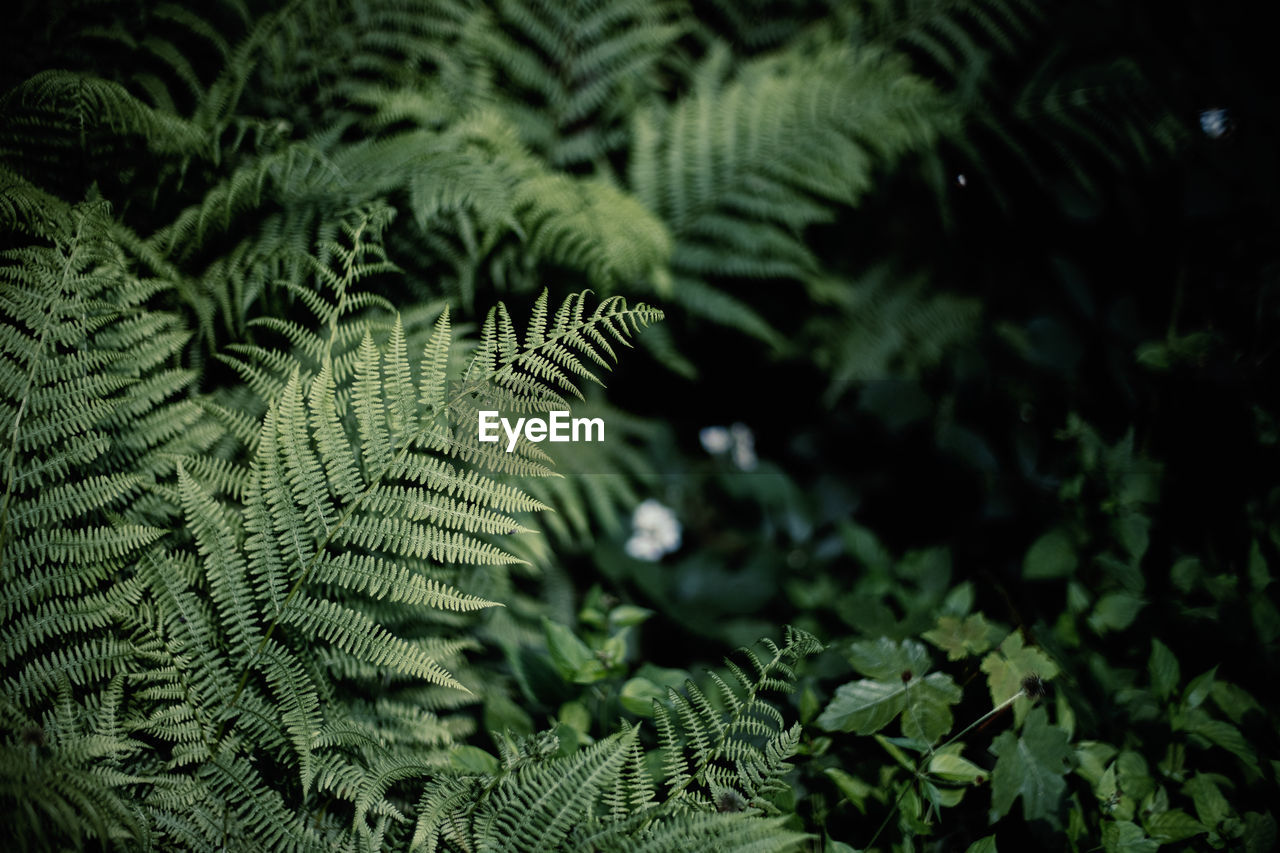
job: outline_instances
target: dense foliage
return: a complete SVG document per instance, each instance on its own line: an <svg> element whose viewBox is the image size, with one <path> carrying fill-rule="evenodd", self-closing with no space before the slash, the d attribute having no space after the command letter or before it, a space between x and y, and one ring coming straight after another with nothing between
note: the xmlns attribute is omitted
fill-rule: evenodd
<svg viewBox="0 0 1280 853"><path fill-rule="evenodd" d="M1243 6L1026 0L670 0L363 0L172 2L62 0L18 5L0 41L0 810L18 849L597 850L1267 850L1275 847L1280 710L1268 703L1280 653L1280 534L1274 341L1280 326L1277 135L1264 40ZM563 409L606 424L601 443L479 442L481 410L528 417Z"/></svg>

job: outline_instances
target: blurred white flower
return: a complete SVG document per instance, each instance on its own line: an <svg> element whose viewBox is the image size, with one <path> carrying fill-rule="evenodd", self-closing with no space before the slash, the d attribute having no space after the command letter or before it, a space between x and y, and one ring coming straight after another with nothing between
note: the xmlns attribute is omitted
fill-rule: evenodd
<svg viewBox="0 0 1280 853"><path fill-rule="evenodd" d="M682 531L681 525L672 510L654 499L647 499L635 508L632 519L632 534L625 545L626 553L633 558L646 561L656 561L666 554L676 550L680 547Z"/></svg>
<svg viewBox="0 0 1280 853"><path fill-rule="evenodd" d="M758 460L754 448L754 436L749 427L739 422L728 428L720 426L712 426L702 429L699 434L700 441L707 452L716 456L729 452L734 465L740 470L749 471L755 468Z"/></svg>
<svg viewBox="0 0 1280 853"><path fill-rule="evenodd" d="M756 467L757 459L754 449L754 437L752 431L742 423L734 423L731 428L733 444L732 457L734 463L740 470L749 471Z"/></svg>
<svg viewBox="0 0 1280 853"><path fill-rule="evenodd" d="M1221 108L1214 108L1202 111L1199 116L1200 125L1203 133L1211 139L1219 139L1229 134L1233 128L1233 123L1228 110Z"/></svg>
<svg viewBox="0 0 1280 853"><path fill-rule="evenodd" d="M699 435L702 445L707 452L713 455L718 455L729 450L732 444L732 438L728 429L721 426L710 426L701 430Z"/></svg>

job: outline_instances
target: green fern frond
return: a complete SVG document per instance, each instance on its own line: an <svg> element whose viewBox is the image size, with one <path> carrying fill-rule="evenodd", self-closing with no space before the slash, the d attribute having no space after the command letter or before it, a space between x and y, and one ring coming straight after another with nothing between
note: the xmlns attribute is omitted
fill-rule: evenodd
<svg viewBox="0 0 1280 853"><path fill-rule="evenodd" d="M541 0L503 0L471 21L463 43L489 60L506 85L499 91L512 100L507 110L515 116L525 140L544 153L555 167L588 163L620 145L626 136L621 121L627 109L657 87L656 74L664 55L687 28L676 4L612 0L605 2L552 3Z"/></svg>
<svg viewBox="0 0 1280 853"><path fill-rule="evenodd" d="M757 810L773 808L766 798L781 789L787 759L798 743L798 726L785 729L776 710L762 703L761 692L791 689L793 663L822 649L813 636L790 629L783 647L764 640L768 659L745 649L747 667L732 668L741 684L736 690L717 680L730 709L717 709L695 685L689 684L687 697L674 694L675 715L656 702L660 746L665 754L667 798L657 800L637 728L632 726L567 756L559 756L560 741L551 733L500 741L501 767L492 774L443 774L429 782L419 802L411 849L459 851L493 849L520 851L555 849L588 851L721 849L796 850L809 837L784 828L781 819L763 819ZM739 801L742 807L724 807Z"/></svg>
<svg viewBox="0 0 1280 853"><path fill-rule="evenodd" d="M835 400L855 384L893 377L916 378L942 361L946 354L975 335L982 310L976 300L945 293L933 292L922 278L897 275L887 267L874 267L850 283L829 277L810 280L810 293L835 309L814 326L824 342L815 349L815 359L831 377L826 399Z"/></svg>
<svg viewBox="0 0 1280 853"><path fill-rule="evenodd" d="M736 688L713 674L720 708L694 682L687 682L684 693L668 690L670 709L655 699L655 719L663 760L667 803L697 810L713 809L722 797L737 795L754 808L777 811L767 797L781 788L780 780L787 771L785 760L798 745L799 725L786 729L779 712L759 697L764 692L790 691L794 676L792 664L823 649L814 636L790 627L783 647L762 639L770 655L767 661L750 649L740 650L750 666L750 671L730 662L730 670L738 684Z"/></svg>
<svg viewBox="0 0 1280 853"><path fill-rule="evenodd" d="M802 237L805 227L830 219L836 205L854 205L869 187L873 168L894 162L910 151L928 148L952 119L945 103L927 82L908 73L903 59L877 50L827 47L807 55L782 54L746 64L732 80L723 81L725 55L713 52L696 79L693 93L672 106L637 113L628 183L640 199L669 225L675 239L671 265L677 281L670 298L683 307L776 344L780 338L756 313L711 289L711 279L805 279L818 267Z"/></svg>
<svg viewBox="0 0 1280 853"><path fill-rule="evenodd" d="M94 76L50 69L39 72L0 98L0 155L11 161L20 156L25 168L47 174L62 158L83 156L101 160L119 159L123 140L144 144L149 152L162 157L190 158L210 156L208 138L201 128L173 114L153 108L135 98L121 85Z"/></svg>

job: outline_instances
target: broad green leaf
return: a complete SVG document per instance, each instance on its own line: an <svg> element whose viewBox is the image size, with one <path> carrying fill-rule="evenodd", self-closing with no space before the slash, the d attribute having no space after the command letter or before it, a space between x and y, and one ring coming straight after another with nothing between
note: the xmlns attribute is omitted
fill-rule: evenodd
<svg viewBox="0 0 1280 853"><path fill-rule="evenodd" d="M906 703L902 716L902 731L904 736L932 743L937 741L951 730L954 722L951 707L961 701L962 692L949 675L938 673L932 673L921 679L914 679L906 685Z"/></svg>
<svg viewBox="0 0 1280 853"><path fill-rule="evenodd" d="M1247 812L1244 819L1244 830L1242 838L1246 853L1267 853L1276 849L1277 831L1276 819L1269 813Z"/></svg>
<svg viewBox="0 0 1280 853"><path fill-rule="evenodd" d="M833 698L816 722L820 728L829 731L843 731L865 734L873 733L888 725L902 710L905 705L905 684L864 679L839 686Z"/></svg>
<svg viewBox="0 0 1280 853"><path fill-rule="evenodd" d="M588 683L603 678L606 674L604 668L591 651L568 627L543 617L542 622L549 653L554 666L564 680L569 682Z"/></svg>
<svg viewBox="0 0 1280 853"><path fill-rule="evenodd" d="M997 853L996 839L994 835L990 835L980 839L974 842L967 847L965 853Z"/></svg>
<svg viewBox="0 0 1280 853"><path fill-rule="evenodd" d="M1141 753L1133 750L1123 750L1117 758L1116 763L1118 775L1118 783L1123 792L1136 800L1140 800L1155 791L1155 782L1151 777L1149 768L1146 760Z"/></svg>
<svg viewBox="0 0 1280 853"><path fill-rule="evenodd" d="M939 609L941 614L958 618L966 616L972 609L975 597L974 585L969 581L963 581L948 592Z"/></svg>
<svg viewBox="0 0 1280 853"><path fill-rule="evenodd" d="M904 736L932 743L950 731L953 721L950 706L960 702L961 691L947 674L933 673L922 679L914 677L908 680L883 681L865 679L839 686L832 700L817 720L819 727L829 731L841 731L869 734L879 731L900 715Z"/></svg>
<svg viewBox="0 0 1280 853"><path fill-rule="evenodd" d="M948 660L959 660L972 655L982 654L990 649L996 641L1000 632L998 628L989 624L980 612L969 616L963 620L950 616L943 616L939 618L936 628L923 634L923 638L947 653Z"/></svg>
<svg viewBox="0 0 1280 853"><path fill-rule="evenodd" d="M592 721L590 712L585 704L580 701L572 701L561 704L557 716L559 722L582 734L586 734L590 732Z"/></svg>
<svg viewBox="0 0 1280 853"><path fill-rule="evenodd" d="M1103 596L1097 603L1093 612L1089 618L1089 625L1097 634L1104 634L1109 631L1120 631L1130 626L1146 602L1140 597L1129 592L1112 592Z"/></svg>
<svg viewBox="0 0 1280 853"><path fill-rule="evenodd" d="M1149 544L1149 537L1150 519L1142 513L1132 512L1123 515L1114 522L1113 527L1118 539L1129 555L1133 565L1137 565L1146 552Z"/></svg>
<svg viewBox="0 0 1280 853"><path fill-rule="evenodd" d="M1043 708L1034 708L1029 712L1020 738L1010 731L1003 732L992 744L991 750L998 758L992 774L992 805L997 818L1008 814L1015 799L1021 797L1024 817L1028 820L1045 819L1056 826L1058 807L1067 786L1063 777L1069 771L1072 752L1065 732L1049 724L1047 713Z"/></svg>
<svg viewBox="0 0 1280 853"><path fill-rule="evenodd" d="M876 640L856 642L850 648L848 659L855 670L870 678L883 681L901 681L907 672L913 677L921 677L932 667L928 651L921 643L909 639L899 643L884 636Z"/></svg>
<svg viewBox="0 0 1280 853"><path fill-rule="evenodd" d="M1198 558L1191 556L1183 556L1176 561L1170 569L1170 580L1178 590L1184 593L1188 593L1192 591L1204 574L1203 565Z"/></svg>
<svg viewBox="0 0 1280 853"><path fill-rule="evenodd" d="M493 755L477 747L469 745L455 745L449 751L449 761L452 768L466 774L493 775L497 774L499 769L499 762Z"/></svg>
<svg viewBox="0 0 1280 853"><path fill-rule="evenodd" d="M1102 840L1104 853L1155 853L1159 847L1159 842L1146 837L1141 827L1129 821L1121 822L1104 822L1102 826Z"/></svg>
<svg viewBox="0 0 1280 853"><path fill-rule="evenodd" d="M628 680L623 686L619 695L620 702L624 709L631 713L641 716L650 717L654 715L653 701L665 701L667 697L666 688L660 686L646 678L635 677Z"/></svg>
<svg viewBox="0 0 1280 853"><path fill-rule="evenodd" d="M1198 818L1207 827L1214 828L1230 816L1231 810L1229 803L1219 789L1218 780L1224 778L1213 774L1198 773L1183 786L1183 792L1192 798Z"/></svg>
<svg viewBox="0 0 1280 853"><path fill-rule="evenodd" d="M611 627L630 627L640 624L650 618L653 614L653 610L633 605L626 604L615 607L610 611L608 619Z"/></svg>
<svg viewBox="0 0 1280 853"><path fill-rule="evenodd" d="M1257 591L1262 591L1269 584L1271 580L1266 560L1256 539L1252 543L1249 556L1248 571L1251 586Z"/></svg>
<svg viewBox="0 0 1280 853"><path fill-rule="evenodd" d="M1216 676L1217 666L1195 678L1188 684L1184 691L1183 698L1183 708L1189 710L1199 707L1211 693Z"/></svg>
<svg viewBox="0 0 1280 853"><path fill-rule="evenodd" d="M1153 638L1151 655L1148 662L1148 667L1153 692L1161 699L1167 699L1172 695L1180 680L1180 665L1175 655L1159 639Z"/></svg>
<svg viewBox="0 0 1280 853"><path fill-rule="evenodd" d="M836 786L847 800L861 812L866 814L866 802L869 797L877 797L878 793L877 788L846 772L837 768L828 768L823 772Z"/></svg>
<svg viewBox="0 0 1280 853"><path fill-rule="evenodd" d="M1161 813L1151 818L1147 823L1146 828L1149 835L1158 842L1165 844L1180 841L1208 831L1208 828L1181 809L1173 809Z"/></svg>
<svg viewBox="0 0 1280 853"><path fill-rule="evenodd" d="M1211 690L1211 695L1216 705L1236 724L1240 724L1247 713L1253 710L1261 712L1263 708L1252 695L1238 686L1226 681L1215 680Z"/></svg>
<svg viewBox="0 0 1280 853"><path fill-rule="evenodd" d="M1258 593L1251 596L1250 609L1252 620L1260 642L1265 645L1269 645L1280 636L1280 611L1266 594Z"/></svg>
<svg viewBox="0 0 1280 853"><path fill-rule="evenodd" d="M1069 577L1074 573L1078 562L1074 546L1068 533L1061 529L1055 529L1039 537L1028 550L1023 561L1023 578L1029 580L1036 580Z"/></svg>
<svg viewBox="0 0 1280 853"><path fill-rule="evenodd" d="M1059 669L1050 658L1037 648L1025 646L1020 632L1014 631L1001 644L999 649L988 654L982 661L981 668L988 676L988 683L993 705L998 705L1018 693L1022 688L1023 679L1035 674L1045 681L1049 681L1059 673ZM1030 699L1024 697L1017 700L1013 707L1016 724L1020 724L1033 703Z"/></svg>
<svg viewBox="0 0 1280 853"><path fill-rule="evenodd" d="M1254 770L1258 770L1257 758L1253 747L1248 744L1239 729L1227 722L1213 719L1201 709L1195 709L1186 715L1180 728L1188 733L1201 736L1234 754Z"/></svg>
<svg viewBox="0 0 1280 853"><path fill-rule="evenodd" d="M931 757L928 767L928 772L946 782L968 784L978 784L986 781L988 774L987 770L956 754L949 752L944 753L940 752Z"/></svg>
<svg viewBox="0 0 1280 853"><path fill-rule="evenodd" d="M1077 774L1094 786L1099 785L1107 768L1108 763L1117 754L1117 749L1113 746L1104 742L1090 741L1083 741L1076 745Z"/></svg>

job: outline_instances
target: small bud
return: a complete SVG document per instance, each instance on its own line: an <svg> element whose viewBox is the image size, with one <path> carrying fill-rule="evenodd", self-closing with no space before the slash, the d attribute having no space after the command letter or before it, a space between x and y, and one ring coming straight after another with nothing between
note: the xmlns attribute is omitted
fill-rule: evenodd
<svg viewBox="0 0 1280 853"><path fill-rule="evenodd" d="M913 672L909 669L902 671L900 678L904 684L910 682L913 677L914 677Z"/></svg>

